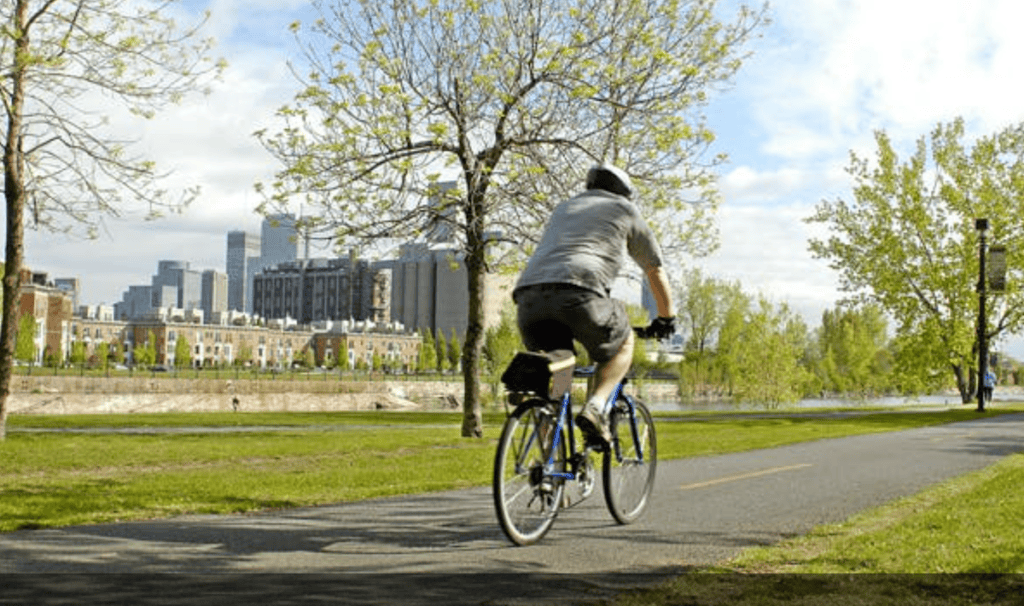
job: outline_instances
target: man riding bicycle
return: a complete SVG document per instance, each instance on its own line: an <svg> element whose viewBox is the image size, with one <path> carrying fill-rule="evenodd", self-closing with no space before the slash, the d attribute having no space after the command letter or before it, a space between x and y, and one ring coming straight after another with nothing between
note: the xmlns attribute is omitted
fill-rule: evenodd
<svg viewBox="0 0 1024 606"><path fill-rule="evenodd" d="M644 271L657 306L658 318L649 326L648 333L659 338L670 336L675 330L675 320L668 279L664 271L661 251L655 236L631 200L635 193L631 180L623 170L602 163L588 170L585 191L557 205L549 219L537 248L519 279L513 292L519 329L525 346L531 351L548 351L573 348L573 340L579 341L596 364L595 383L587 403L575 421L590 441L610 442L606 416L608 400L631 366L634 340L624 302L610 298L612 283L618 275L627 253Z"/></svg>

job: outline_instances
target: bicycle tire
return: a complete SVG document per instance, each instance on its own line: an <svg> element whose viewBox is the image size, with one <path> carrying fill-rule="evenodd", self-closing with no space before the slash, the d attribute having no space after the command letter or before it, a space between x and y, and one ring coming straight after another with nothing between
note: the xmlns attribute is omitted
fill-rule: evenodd
<svg viewBox="0 0 1024 606"><path fill-rule="evenodd" d="M632 408L625 399L620 397L610 413L610 428L613 440L610 446L604 452L602 473L605 499L608 508L614 519L621 524L628 524L640 517L647 505L653 488L657 463L657 441L653 419L646 405L634 398ZM635 425L630 419L635 419Z"/></svg>
<svg viewBox="0 0 1024 606"><path fill-rule="evenodd" d="M550 475L551 472L565 473L566 469L566 442L563 428L553 468L545 470L553 444L557 422L557 417L550 405L527 402L519 406L505 422L495 456L493 483L493 497L498 520L505 535L516 545L530 545L540 540L550 529L561 506L565 482L564 478Z"/></svg>

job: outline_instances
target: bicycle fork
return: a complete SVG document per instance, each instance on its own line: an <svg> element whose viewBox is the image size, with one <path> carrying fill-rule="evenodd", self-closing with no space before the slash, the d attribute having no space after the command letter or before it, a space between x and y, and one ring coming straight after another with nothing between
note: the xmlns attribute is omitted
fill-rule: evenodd
<svg viewBox="0 0 1024 606"><path fill-rule="evenodd" d="M561 407L557 422L554 429L555 433L550 454L544 470L544 475L569 480L576 480L575 465L572 471L557 471L555 460L559 451L559 446L562 432L566 425L568 416L571 397L570 391L566 391L563 398ZM575 445L574 438L569 430L569 450L575 454Z"/></svg>

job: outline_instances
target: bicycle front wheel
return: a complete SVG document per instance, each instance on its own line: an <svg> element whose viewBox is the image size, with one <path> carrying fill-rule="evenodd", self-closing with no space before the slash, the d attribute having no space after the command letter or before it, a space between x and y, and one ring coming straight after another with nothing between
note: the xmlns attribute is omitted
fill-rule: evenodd
<svg viewBox="0 0 1024 606"><path fill-rule="evenodd" d="M634 398L631 403L620 397L611 411L610 424L613 439L610 447L604 452L603 467L603 479L605 500L609 510L616 521L621 524L627 524L636 520L646 508L654 483L657 459L657 448L655 428L651 414L643 403Z"/></svg>
<svg viewBox="0 0 1024 606"><path fill-rule="evenodd" d="M554 474L566 472L566 450L564 430L559 437L557 450L554 445L557 427L557 418L549 406L523 404L506 421L496 453L493 482L493 495L497 516L502 529L508 538L517 545L529 545L541 539L551 527L561 505L565 482L563 477Z"/></svg>

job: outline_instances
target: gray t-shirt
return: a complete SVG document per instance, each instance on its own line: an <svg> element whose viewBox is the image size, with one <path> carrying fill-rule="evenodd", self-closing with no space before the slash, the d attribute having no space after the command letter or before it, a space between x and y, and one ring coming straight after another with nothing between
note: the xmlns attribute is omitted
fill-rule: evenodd
<svg viewBox="0 0 1024 606"><path fill-rule="evenodd" d="M557 205L550 218L537 248L517 282L516 289L530 285L556 283L571 284L607 295L620 271L627 252L645 271L662 265L661 251L654 235L636 207L624 197L602 190L595 189L586 191Z"/></svg>

